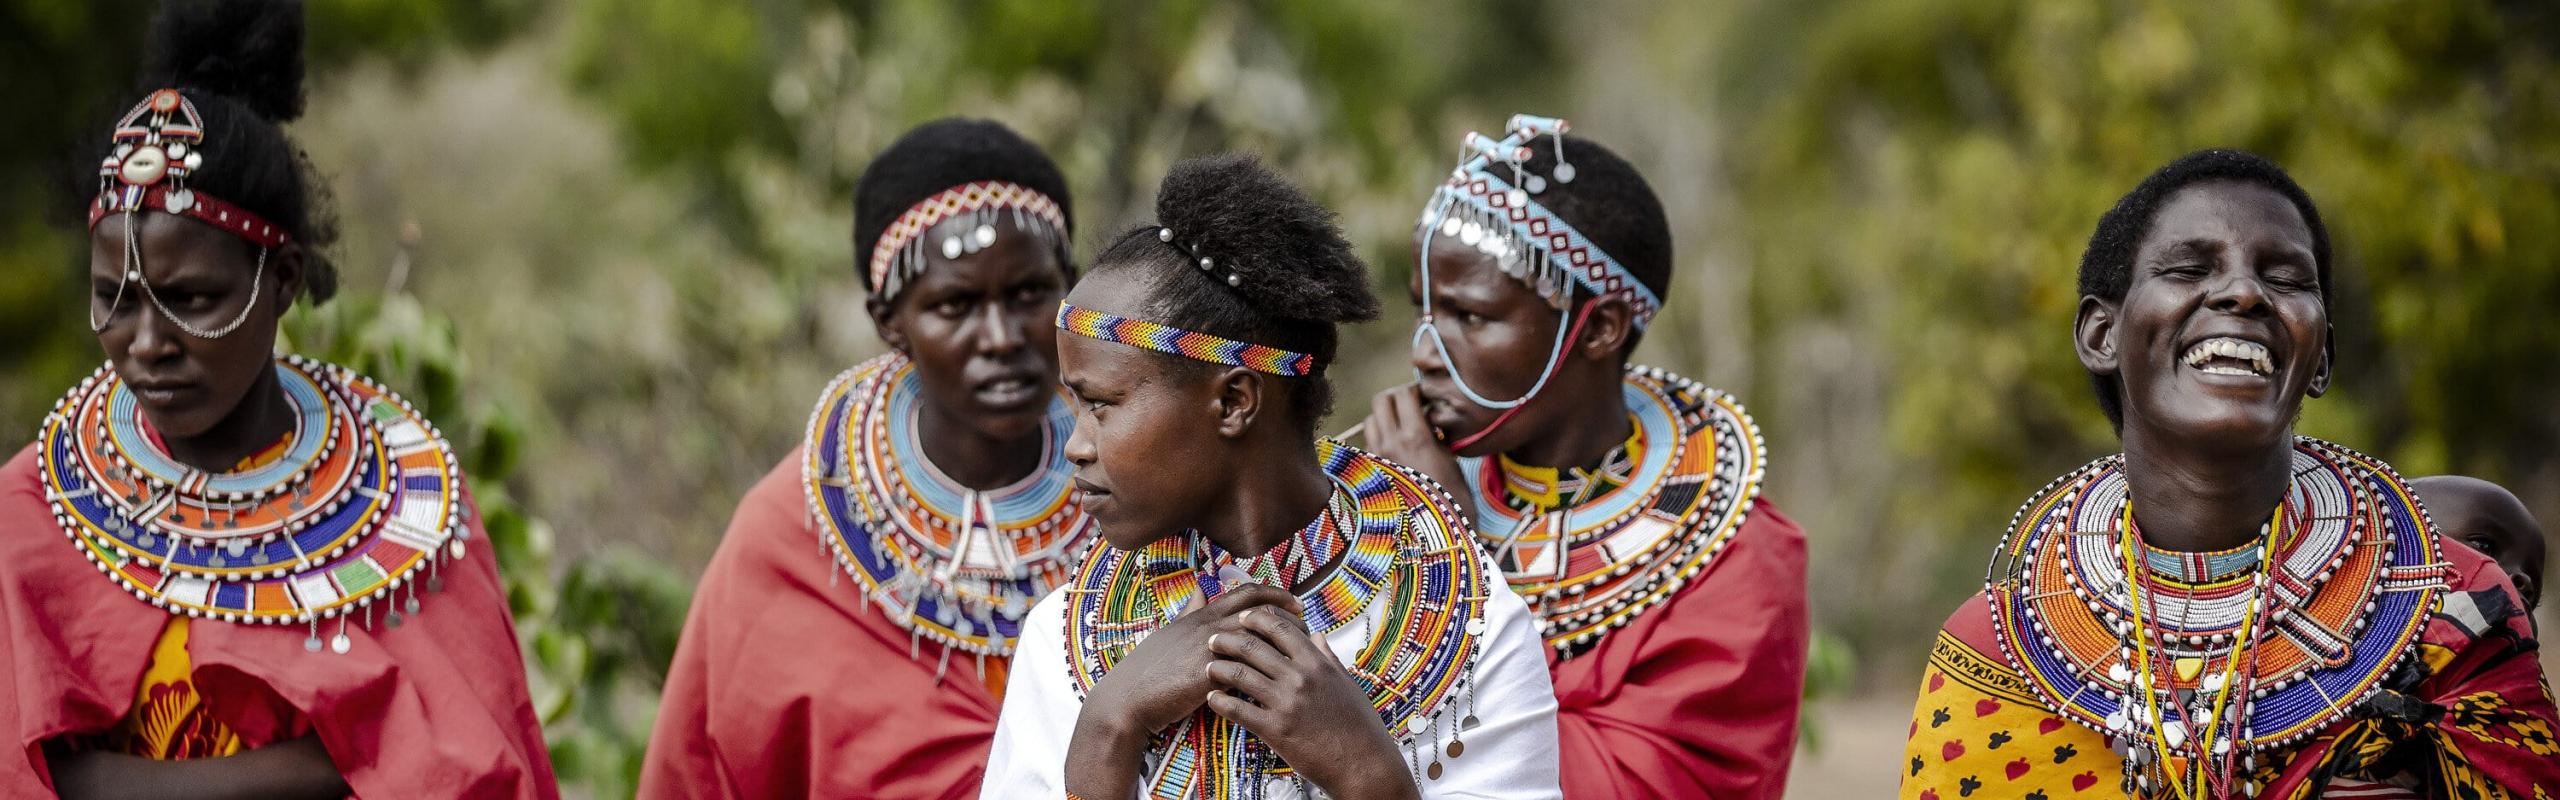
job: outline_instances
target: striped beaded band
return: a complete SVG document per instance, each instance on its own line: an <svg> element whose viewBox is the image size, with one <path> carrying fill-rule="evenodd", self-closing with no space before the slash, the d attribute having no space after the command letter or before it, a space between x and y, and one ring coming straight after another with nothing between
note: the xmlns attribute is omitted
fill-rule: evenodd
<svg viewBox="0 0 2560 800"><path fill-rule="evenodd" d="M1078 307L1061 302L1056 323L1059 330L1099 340L1120 343L1201 361L1242 367L1270 374L1290 377L1307 376L1317 367L1313 356L1261 345L1235 341L1147 321L1131 319Z"/></svg>
<svg viewBox="0 0 2560 800"><path fill-rule="evenodd" d="M1417 237L1426 244L1435 232L1499 258L1508 274L1534 288L1556 308L1568 302L1565 280L1581 285L1594 296L1625 294L1634 307L1636 326L1645 328L1662 307L1661 299L1617 261L1532 197L1547 190L1551 178L1528 172L1529 142L1541 135L1558 136L1557 163L1552 170L1552 183L1571 183L1576 171L1564 158L1560 136L1570 128L1565 120L1522 114L1510 118L1507 136L1498 140L1472 132L1465 137L1465 157L1431 199L1417 229Z"/></svg>
<svg viewBox="0 0 2560 800"><path fill-rule="evenodd" d="M1053 199L1031 188L1005 181L978 181L946 189L911 206L882 232L869 255L867 267L874 293L885 298L896 295L906 280L922 269L925 252L924 233L946 220L966 214L978 215L980 224L965 235L950 237L939 248L946 260L975 252L994 244L993 223L999 214L1011 211L1017 229L1039 236L1052 245L1059 245L1068 226L1062 209Z"/></svg>

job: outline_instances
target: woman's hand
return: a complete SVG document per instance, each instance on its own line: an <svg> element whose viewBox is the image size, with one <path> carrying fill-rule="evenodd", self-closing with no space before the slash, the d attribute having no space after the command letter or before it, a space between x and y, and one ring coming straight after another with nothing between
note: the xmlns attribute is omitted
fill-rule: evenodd
<svg viewBox="0 0 2560 800"><path fill-rule="evenodd" d="M308 735L222 757L164 761L105 751L73 751L49 740L46 755L57 795L64 798L185 796L195 798L344 798L352 792L317 736Z"/></svg>
<svg viewBox="0 0 2560 800"><path fill-rule="evenodd" d="M1069 750L1066 785L1082 797L1124 797L1134 785L1147 740L1155 732L1178 721L1200 708L1204 697L1216 688L1207 671L1210 638L1245 636L1240 618L1249 610L1264 609L1260 617L1299 616L1304 612L1294 596L1278 589L1254 584L1239 584L1151 633L1088 692Z"/></svg>
<svg viewBox="0 0 2560 800"><path fill-rule="evenodd" d="M1253 608L1241 615L1241 634L1217 633L1207 644L1216 657L1205 669L1220 689L1241 692L1243 699L1220 690L1204 696L1209 709L1253 732L1307 779L1333 797L1358 799L1418 798L1418 791L1393 739L1377 715L1372 702L1320 636L1312 636L1299 623L1303 616Z"/></svg>
<svg viewBox="0 0 2560 800"><path fill-rule="evenodd" d="M1417 384L1404 384L1384 391L1373 397L1371 415L1363 424L1365 449L1389 460L1409 467L1438 482L1454 496L1461 496L1465 488L1463 474L1456 457L1441 440L1441 434L1428 422Z"/></svg>

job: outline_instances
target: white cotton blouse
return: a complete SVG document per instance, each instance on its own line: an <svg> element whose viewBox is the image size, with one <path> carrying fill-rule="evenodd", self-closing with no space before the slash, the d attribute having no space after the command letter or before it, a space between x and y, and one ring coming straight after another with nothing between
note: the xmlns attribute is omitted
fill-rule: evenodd
<svg viewBox="0 0 2560 800"><path fill-rule="evenodd" d="M1440 779L1414 774L1424 799L1537 800L1560 798L1556 704L1542 640L1525 603L1499 579L1493 581L1485 607L1488 629L1474 677L1476 728L1464 732L1462 758L1438 753L1443 769ZM1064 797L1064 766L1083 699L1074 687L1064 645L1065 602L1062 590L1050 593L1031 609L1019 638L981 792L982 800ZM1335 656L1348 661L1366 645L1365 636L1384 618L1386 602L1373 602L1362 612L1367 624L1342 624L1326 635ZM1441 730L1453 730L1470 710L1465 697L1443 702L1433 715ZM1263 796L1277 800L1300 798L1294 780L1266 781ZM1413 756L1427 767L1435 754L1427 741ZM1484 575L1501 575L1488 561Z"/></svg>

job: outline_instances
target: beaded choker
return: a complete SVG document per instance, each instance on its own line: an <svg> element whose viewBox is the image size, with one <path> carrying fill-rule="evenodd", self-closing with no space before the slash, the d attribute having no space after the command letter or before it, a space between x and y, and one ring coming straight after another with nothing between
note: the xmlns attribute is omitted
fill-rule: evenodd
<svg viewBox="0 0 2560 800"><path fill-rule="evenodd" d="M344 628L352 616L371 627L377 600L390 627L419 610L418 581L440 592L439 564L463 557L467 535L459 469L449 446L426 419L399 397L346 369L287 355L272 367L294 414L294 428L276 458L235 471L212 474L177 462L152 438L130 388L106 365L81 382L49 413L39 437L39 465L46 496L63 531L86 558L136 598L176 614L235 623L298 624L308 627L307 650L321 649L320 621L336 619L339 630L327 645L342 654L352 647Z"/></svg>
<svg viewBox="0 0 2560 800"><path fill-rule="evenodd" d="M1236 341L1153 322L1122 317L1075 306L1061 302L1056 321L1059 330L1090 338L1129 345L1161 353L1207 362L1241 367L1279 376L1304 376L1316 370L1316 359L1312 356L1267 346Z"/></svg>
<svg viewBox="0 0 2560 800"><path fill-rule="evenodd" d="M1634 446L1618 451L1623 463L1608 464L1573 487L1579 499L1560 493L1547 503L1513 490L1511 473L1477 458L1461 460L1486 549L1539 618L1547 645L1569 658L1673 595L1710 565L1745 520L1764 473L1765 445L1754 422L1731 396L1656 368L1630 367L1621 394L1635 425Z"/></svg>
<svg viewBox="0 0 2560 800"><path fill-rule="evenodd" d="M2050 484L2020 510L1997 552L1985 589L2002 652L2046 706L2124 745L2126 792L2253 793L2255 785L2230 785L2254 768L2258 752L2294 745L2346 717L2372 694L2408 654L2450 577L2425 514L2390 467L2358 452L2305 436L2295 446L2293 484L2249 557L2232 552L2165 559L2140 545L2120 455L2098 460Z"/></svg>
<svg viewBox="0 0 2560 800"><path fill-rule="evenodd" d="M979 656L1009 656L1030 605L1065 580L1094 538L1092 521L1071 498L1070 470L1061 449L1072 422L1063 402L1051 403L1045 422L1041 465L1017 484L983 493L953 482L930 463L915 435L922 387L907 358L892 353L855 366L830 383L813 412L804 450L803 481L820 538L839 569L856 579L866 600L911 635L910 658L921 656L921 638L943 645L936 674L947 668L951 649Z"/></svg>
<svg viewBox="0 0 2560 800"><path fill-rule="evenodd" d="M1472 704L1472 676L1486 631L1485 604L1490 588L1463 519L1454 519L1449 499L1409 470L1328 439L1317 444L1319 459L1339 487L1325 514L1292 541L1320 571L1319 547L1341 553L1340 566L1298 593L1312 634L1321 636L1356 622L1370 627L1348 669L1375 706L1388 731L1405 746L1416 775L1436 780L1443 773L1442 753L1453 759L1464 753L1463 732L1476 724L1472 712L1453 722L1444 720L1462 695ZM1242 567L1216 568L1223 555L1189 534L1173 536L1135 552L1098 547L1067 588L1067 660L1077 692L1084 695L1152 631L1223 589ZM1241 727L1204 709L1156 735L1149 754L1144 796L1155 798L1223 798L1259 796L1268 781L1296 779L1296 774L1263 743ZM1424 767L1419 753L1427 749L1432 760ZM1332 543L1344 531L1348 542Z"/></svg>

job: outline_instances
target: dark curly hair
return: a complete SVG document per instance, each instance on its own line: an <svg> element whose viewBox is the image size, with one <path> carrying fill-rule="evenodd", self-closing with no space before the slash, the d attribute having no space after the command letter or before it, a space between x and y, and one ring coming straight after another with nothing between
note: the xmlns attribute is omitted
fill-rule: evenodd
<svg viewBox="0 0 2560 800"><path fill-rule="evenodd" d="M2159 210L2180 188L2211 181L2231 181L2261 186L2284 196L2302 216L2311 236L2315 270L2324 307L2333 299L2331 242L2319 212L2307 193L2278 165L2262 156L2235 149L2211 149L2190 153L2154 171L2101 217L2082 257L2077 278L2079 294L2119 304L2130 289L2133 261ZM2123 412L2118 379L2093 373L2090 378L2101 409L2119 433L2123 424Z"/></svg>
<svg viewBox="0 0 2560 800"><path fill-rule="evenodd" d="M298 0L169 0L152 22L148 57L139 96L115 109L119 113L160 88L176 88L195 105L206 127L203 167L188 176L189 186L242 208L286 230L303 251L305 294L314 303L324 302L337 292L337 272L324 251L338 238L328 198L304 152L281 128L304 112L304 14ZM113 143L102 136L85 163L93 166L107 157ZM93 171L85 177L83 202L98 189ZM245 241L240 244L254 256L256 246Z"/></svg>
<svg viewBox="0 0 2560 800"><path fill-rule="evenodd" d="M1144 225L1122 233L1095 258L1095 275L1142 270L1151 286L1146 312L1154 322L1312 355L1318 367L1312 374L1288 380L1293 422L1309 433L1332 408L1332 389L1325 370L1337 357L1340 324L1375 320L1381 305L1368 284L1367 267L1344 238L1333 214L1248 155L1231 154L1187 160L1175 165L1161 183L1155 206L1161 225ZM1172 245L1159 240L1159 229L1170 229L1176 238ZM1201 270L1196 258L1211 259L1215 270ZM1204 373L1215 366L1183 361Z"/></svg>
<svg viewBox="0 0 2560 800"><path fill-rule="evenodd" d="M876 156L866 168L854 189L854 254L867 292L877 292L866 265L875 244L890 225L918 202L951 188L978 181L1003 181L1021 185L1046 195L1057 204L1069 228L1060 233L1059 262L1072 278L1074 269L1069 246L1074 224L1072 200L1063 174L1044 151L1005 126L993 121L947 118L916 126Z"/></svg>

